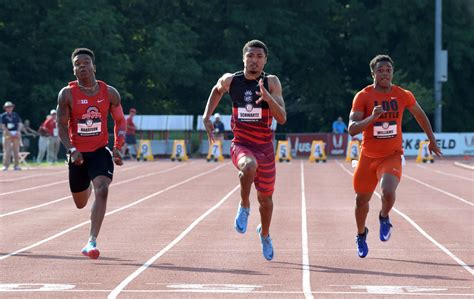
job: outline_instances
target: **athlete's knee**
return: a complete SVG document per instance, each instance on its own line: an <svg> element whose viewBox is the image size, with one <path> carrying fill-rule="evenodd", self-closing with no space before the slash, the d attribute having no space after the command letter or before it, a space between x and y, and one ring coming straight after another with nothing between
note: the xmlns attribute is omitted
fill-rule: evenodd
<svg viewBox="0 0 474 299"><path fill-rule="evenodd" d="M78 209L82 209L87 205L87 201L75 201L77 200L74 201L76 206Z"/></svg>
<svg viewBox="0 0 474 299"><path fill-rule="evenodd" d="M256 173L257 167L257 162L253 159L246 157L245 158L245 159L239 163L239 167L241 171L244 175L252 175Z"/></svg>
<svg viewBox="0 0 474 299"><path fill-rule="evenodd" d="M386 188L382 188L382 199L388 201L394 201L396 196L396 194L395 190Z"/></svg>
<svg viewBox="0 0 474 299"><path fill-rule="evenodd" d="M273 205L272 196L270 195L259 195L258 197L258 201L260 205L261 206L265 208L272 207Z"/></svg>
<svg viewBox="0 0 474 299"><path fill-rule="evenodd" d="M96 196L96 197L107 198L108 195L109 185L107 182L100 182L94 185L94 189Z"/></svg>
<svg viewBox="0 0 474 299"><path fill-rule="evenodd" d="M356 208L362 208L368 206L371 196L371 194L357 194L356 197L355 201L356 203Z"/></svg>

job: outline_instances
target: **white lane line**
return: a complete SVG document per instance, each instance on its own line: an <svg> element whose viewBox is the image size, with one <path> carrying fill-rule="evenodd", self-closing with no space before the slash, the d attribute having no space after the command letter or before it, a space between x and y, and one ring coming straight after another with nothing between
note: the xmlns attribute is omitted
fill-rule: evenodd
<svg viewBox="0 0 474 299"><path fill-rule="evenodd" d="M206 294L245 294L249 298L261 295L268 295L272 294L277 295L301 295L302 291L254 291L250 292L230 290L202 290L204 291L196 290L124 290L121 292L132 296L134 293L135 295L142 294L175 294L175 296L183 296L187 293L193 294L197 293ZM366 296L370 298L374 298L374 295L383 295L383 298L388 298L393 296L398 297L402 296L404 298L412 296L416 297L423 296L427 297L432 296L452 298L453 297L467 297L472 298L474 293L445 293L423 292L404 292L382 293L370 293L362 291L314 291L311 293L318 295L345 295L361 297L362 296ZM38 293L53 293L57 294L77 293L91 293L90 297L95 293L108 293L112 290L106 289L80 289L54 290L22 289L6 290L0 289L0 293L23 293L27 292ZM70 296L74 296L71 294L67 295Z"/></svg>
<svg viewBox="0 0 474 299"><path fill-rule="evenodd" d="M473 165L469 165L464 163L458 162L454 162L454 165L467 169L472 170L474 170L474 166Z"/></svg>
<svg viewBox="0 0 474 299"><path fill-rule="evenodd" d="M26 188L8 192L2 193L0 193L0 196L6 195L23 192L48 187L59 184L61 184L69 181L67 180L64 180L60 181L48 184L40 185L34 187ZM141 167L139 166L132 166L130 167L125 169L119 172L123 172L134 168Z"/></svg>
<svg viewBox="0 0 474 299"><path fill-rule="evenodd" d="M2 193L0 193L0 196L12 194L38 189L52 186L65 183L66 182L68 182L68 180L61 180L63 181L58 181L53 183L41 185L33 187L21 189L13 191Z"/></svg>
<svg viewBox="0 0 474 299"><path fill-rule="evenodd" d="M394 207L393 210L395 211L400 215L419 231L423 236L429 240L455 261L460 265L467 271L473 275L474 275L474 270L470 267L464 262L452 253L446 248L435 240L428 234L417 224L410 218L406 215ZM381 197L380 194L376 193L379 198Z"/></svg>
<svg viewBox="0 0 474 299"><path fill-rule="evenodd" d="M132 281L137 277L163 255L172 248L180 241L190 232L203 220L209 215L226 201L234 192L240 188L240 184L236 186L215 205L208 210L198 218L190 225L177 237L170 243L160 251L156 255L152 257L147 261L139 268L120 283L108 296L108 298L116 298L123 289Z"/></svg>
<svg viewBox="0 0 474 299"><path fill-rule="evenodd" d="M4 214L0 214L0 218L13 215L31 210L42 207L59 202L73 197L70 195L65 197L64 197L48 202L38 205L23 209L10 212ZM144 178L150 176L166 173L175 169L183 166L184 164L177 166L164 170L157 172L150 173L145 175L139 176L126 180L111 184L109 188L126 183Z"/></svg>
<svg viewBox="0 0 474 299"><path fill-rule="evenodd" d="M305 298L314 298L312 294L311 288L310 271L309 253L308 244L307 217L306 208L305 185L304 174L304 165L302 160L300 161L301 183L301 195L302 205L301 210L302 216L302 269L303 271L302 280L303 278L302 285Z"/></svg>
<svg viewBox="0 0 474 299"><path fill-rule="evenodd" d="M449 192L443 190L439 188L433 186L429 184L423 182L417 179L407 175L403 174L403 176L416 182L427 187L442 193L451 197L458 200L471 206L474 206L474 203L468 201L460 197Z"/></svg>
<svg viewBox="0 0 474 299"><path fill-rule="evenodd" d="M470 267L463 261L438 242L425 231L414 221L406 215L397 209L393 208L394 211L404 218L408 222L426 238L430 241L450 257L467 271L471 274L474 275L474 270ZM350 175L351 175L352 177L353 173L347 170L341 163L337 162L342 169ZM379 197L381 200L381 196L378 192L374 192L378 198Z"/></svg>
<svg viewBox="0 0 474 299"><path fill-rule="evenodd" d="M226 163L222 165L214 168L210 170L194 176L154 193L148 196L142 198L138 200L120 208L114 210L105 214L105 216L111 215L128 208L136 205L146 200L158 195L171 189L175 188L192 180L212 172L228 164ZM28 246L11 253L1 256L0 255L0 260L3 260L7 258L36 247L65 234L78 228L90 223L90 220L89 220L62 231L52 236L47 238Z"/></svg>
<svg viewBox="0 0 474 299"><path fill-rule="evenodd" d="M428 167L421 165L417 164L416 166L434 172L447 176L455 177L461 179L466 180L472 182L474 182L474 179L472 179L462 176L445 172L437 170L433 170ZM472 176L474 176L474 173L472 173Z"/></svg>
<svg viewBox="0 0 474 299"><path fill-rule="evenodd" d="M2 180L0 180L0 184L1 183L13 182L25 179L37 177L41 176L41 177L57 175L62 174L67 172L65 171L59 171L61 172L49 173L44 173L40 174L30 175L25 176L12 179Z"/></svg>

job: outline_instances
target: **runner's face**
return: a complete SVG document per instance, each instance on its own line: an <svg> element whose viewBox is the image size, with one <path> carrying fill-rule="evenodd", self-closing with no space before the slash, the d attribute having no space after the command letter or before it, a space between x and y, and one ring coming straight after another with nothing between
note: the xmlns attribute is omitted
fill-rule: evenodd
<svg viewBox="0 0 474 299"><path fill-rule="evenodd" d="M267 61L267 58L265 54L264 49L255 47L249 47L243 58L244 67L245 71L249 73L254 75L258 75L262 72L265 65Z"/></svg>
<svg viewBox="0 0 474 299"><path fill-rule="evenodd" d="M372 75L373 75L374 80L375 84L382 87L383 88L387 88L391 86L393 77L393 68L391 63L387 61L381 61L383 62L379 62L375 65L375 69Z"/></svg>
<svg viewBox="0 0 474 299"><path fill-rule="evenodd" d="M90 56L85 54L80 54L76 56L75 56L73 60L73 70L74 74L78 79L85 80L90 78L94 75L95 71L95 67Z"/></svg>

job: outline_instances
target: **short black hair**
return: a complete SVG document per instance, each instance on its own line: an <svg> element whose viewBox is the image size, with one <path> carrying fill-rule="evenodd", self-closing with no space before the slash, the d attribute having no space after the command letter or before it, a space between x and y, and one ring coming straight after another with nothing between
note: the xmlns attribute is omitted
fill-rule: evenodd
<svg viewBox="0 0 474 299"><path fill-rule="evenodd" d="M90 56L93 63L94 65L95 63L95 56L93 51L87 48L77 48L72 52L71 57L71 61L73 61L74 57L78 56L76 55L84 54Z"/></svg>
<svg viewBox="0 0 474 299"><path fill-rule="evenodd" d="M379 62L390 62L393 68L394 64L394 63L392 59L389 55L383 54L378 54L380 55L376 55L370 62L369 64L372 74L374 71L375 65Z"/></svg>
<svg viewBox="0 0 474 299"><path fill-rule="evenodd" d="M243 48L243 56L247 52L250 47L261 48L263 49L266 57L268 57L268 49L266 45L262 41L258 40L251 40L246 43Z"/></svg>

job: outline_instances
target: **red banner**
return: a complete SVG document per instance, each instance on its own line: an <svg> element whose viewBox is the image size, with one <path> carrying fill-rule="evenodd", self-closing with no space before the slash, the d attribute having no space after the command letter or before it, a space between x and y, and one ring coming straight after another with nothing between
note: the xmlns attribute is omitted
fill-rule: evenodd
<svg viewBox="0 0 474 299"><path fill-rule="evenodd" d="M309 157L313 140L322 140L325 144L325 151L326 155L345 155L346 150L348 142L348 134L319 133L296 133L294 134L287 134L287 140L291 143L292 155L294 157Z"/></svg>

